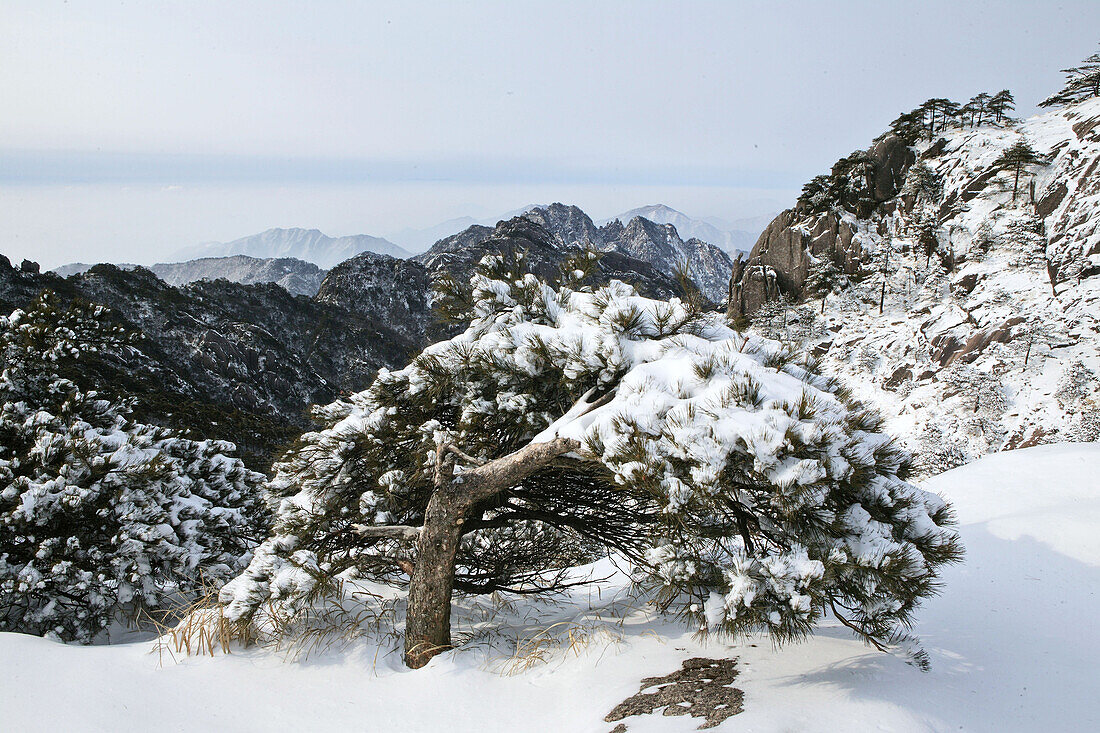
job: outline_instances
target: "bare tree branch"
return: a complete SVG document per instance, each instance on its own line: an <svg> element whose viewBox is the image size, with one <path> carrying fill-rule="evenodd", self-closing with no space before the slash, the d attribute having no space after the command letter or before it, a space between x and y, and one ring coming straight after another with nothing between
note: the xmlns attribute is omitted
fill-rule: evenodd
<svg viewBox="0 0 1100 733"><path fill-rule="evenodd" d="M467 454L452 444L448 444L443 448L463 460L477 466L485 465L486 461L482 459L475 458Z"/></svg>
<svg viewBox="0 0 1100 733"><path fill-rule="evenodd" d="M422 527L399 525L374 525L352 524L352 529L361 536L373 539L392 539L416 542L420 538Z"/></svg>

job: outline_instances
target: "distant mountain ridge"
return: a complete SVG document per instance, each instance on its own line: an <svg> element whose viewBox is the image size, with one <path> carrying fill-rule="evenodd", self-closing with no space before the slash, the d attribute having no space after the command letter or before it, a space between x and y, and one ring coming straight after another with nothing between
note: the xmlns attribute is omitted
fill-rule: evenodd
<svg viewBox="0 0 1100 733"><path fill-rule="evenodd" d="M535 206L521 216L546 227L562 247L592 247L605 252L616 252L646 263L668 276L675 277L682 266L704 295L714 303L721 303L726 297L733 264L728 254L715 244L695 238L683 239L674 225L658 223L640 216L629 219L625 225L617 218L599 228L579 207L555 203L547 206Z"/></svg>
<svg viewBox="0 0 1100 733"><path fill-rule="evenodd" d="M235 255L227 257L203 258L177 263L159 263L148 268L169 285L179 286L203 280L223 279L242 284L275 283L295 295L315 296L328 271L312 263L294 258L257 258L244 255Z"/></svg>
<svg viewBox="0 0 1100 733"><path fill-rule="evenodd" d="M654 204L633 209L613 217L600 221L599 225L605 225L617 219L625 224L636 218L640 217L658 224L672 224L682 238L689 239L694 238L716 246L733 256L740 252L747 253L755 243L760 233L772 219L774 215L769 215L740 220L736 222L727 222L713 218L694 218L664 204Z"/></svg>
<svg viewBox="0 0 1100 733"><path fill-rule="evenodd" d="M601 227L617 219L625 225L638 216L658 224L672 224L684 240L694 238L719 247L735 258L738 252L748 253L763 230L774 218L779 209L778 205L761 215L729 221L716 217L692 217L664 204L651 204L603 219L593 220L596 226ZM451 219L431 227L421 228L406 228L387 234L387 238L414 252L422 253L437 241L459 233L474 225L492 227L498 222L524 215L536 209L547 209L551 204L531 204L504 213L496 217L479 219L468 216Z"/></svg>
<svg viewBox="0 0 1100 733"><path fill-rule="evenodd" d="M203 258L212 258L244 255L260 259L275 258L292 258L312 263L324 269L328 269L363 252L368 251L406 259L411 253L386 239L363 234L340 237L330 237L316 229L290 228L272 228L260 233L228 242L210 242L181 249L173 257L180 262Z"/></svg>
<svg viewBox="0 0 1100 733"><path fill-rule="evenodd" d="M159 263L145 267L169 285L181 286L200 281L222 279L246 285L266 283L273 283L296 295L315 296L328 271L312 263L293 258L257 258L244 255L202 258L175 263ZM65 277L82 274L90 270L94 265L83 263L71 263L52 269L52 273ZM130 263L121 263L114 266L122 270L134 270L141 266Z"/></svg>
<svg viewBox="0 0 1100 733"><path fill-rule="evenodd" d="M448 327L437 322L432 311L432 279L445 271L464 281L484 255L524 252L533 271L552 277L577 247L563 242L573 237L570 230L596 232L591 220L578 209L555 205L532 217L516 217L491 228L476 226L437 243L428 254L406 260L365 251L327 272L316 296L291 295L287 276L318 277L324 272L318 266L296 260L233 256L126 269L111 264L66 266L68 277L40 270L32 263L15 268L0 254L0 313L27 306L44 288L57 292L63 301L79 298L109 307L122 325L145 335L135 351L122 360L101 359L76 376L86 389L107 389L121 397L133 397L140 419L236 442L255 467L265 469L281 447L309 426L308 407L366 387L378 368L398 368ZM596 265L595 281L623 280L652 296L665 299L683 294L680 284L661 269L611 247ZM664 229L650 223L660 240L669 239ZM164 278L196 281L172 286ZM232 280L265 279L255 285ZM534 220L542 216L550 228Z"/></svg>

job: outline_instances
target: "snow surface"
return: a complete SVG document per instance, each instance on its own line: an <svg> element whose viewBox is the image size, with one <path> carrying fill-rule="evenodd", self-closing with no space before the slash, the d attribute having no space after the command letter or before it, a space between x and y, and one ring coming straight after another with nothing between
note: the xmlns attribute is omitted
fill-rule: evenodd
<svg viewBox="0 0 1100 733"><path fill-rule="evenodd" d="M1100 443L1051 445L992 455L934 478L928 486L955 501L968 554L965 563L947 571L945 592L920 612L917 630L932 657L933 669L927 674L854 641L846 629L826 625L812 641L775 651L766 639L750 639L733 644L699 641L681 627L635 610L620 627L611 616L598 617L621 589L621 576L574 591L569 602L553 605L522 600L510 613L511 622L548 625L566 619L595 637L577 657L563 647L529 670L509 675L501 659L477 646L437 657L426 669L410 672L378 645L364 643L290 663L277 653L254 649L216 657L162 658L145 642L93 647L70 646L18 634L0 634L0 729L16 731L113 731L139 725L170 731L374 730L381 731L608 731L614 726L601 720L618 702L637 692L640 677L670 673L691 656L735 656L741 673L735 685L745 692L745 711L718 727L728 731L987 731L1094 730L1100 727L1100 684L1095 667L1100 639L1093 631L1100 580L1100 544L1094 532L1100 512ZM653 715L625 719L631 732L694 730L701 720Z"/></svg>

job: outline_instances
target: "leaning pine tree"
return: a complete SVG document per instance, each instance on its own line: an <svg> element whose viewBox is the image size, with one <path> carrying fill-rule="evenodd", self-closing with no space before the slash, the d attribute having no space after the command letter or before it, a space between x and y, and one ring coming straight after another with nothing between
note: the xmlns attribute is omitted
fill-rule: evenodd
<svg viewBox="0 0 1100 733"><path fill-rule="evenodd" d="M218 585L240 572L258 538L263 511L258 498L262 477L228 455L234 446L220 441L192 441L161 428L131 421L125 402L107 400L60 375L81 373L80 358L88 352L111 352L130 357L128 333L108 320L105 307L76 303L64 309L56 297L46 293L31 307L0 319L0 630L49 635L66 641L91 642L116 619L172 609L203 591L205 584Z"/></svg>
<svg viewBox="0 0 1100 733"><path fill-rule="evenodd" d="M270 602L292 609L338 575L382 577L409 584L404 661L417 668L451 645L450 608L454 591L538 590L553 583L571 537L628 555L661 589L656 598L663 608L681 609L709 630L737 633L764 629L780 642L804 637L827 612L881 650L902 640L920 600L936 592L939 567L961 557L946 502L904 481L908 457L880 429L881 421L829 381L796 364L775 342L740 335L690 302L649 300L618 281L592 291L574 281L572 269L555 288L495 257L483 261L467 292L453 287L443 305L470 318L466 332L426 349L402 371L380 373L370 389L319 410L325 429L306 435L283 459L269 488L277 512L274 535L259 547L248 570L222 589L223 615L244 624Z"/></svg>

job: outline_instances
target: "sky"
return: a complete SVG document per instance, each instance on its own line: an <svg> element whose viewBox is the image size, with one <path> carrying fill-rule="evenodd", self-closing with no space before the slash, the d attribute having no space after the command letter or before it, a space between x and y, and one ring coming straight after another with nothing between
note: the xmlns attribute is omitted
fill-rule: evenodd
<svg viewBox="0 0 1100 733"><path fill-rule="evenodd" d="M1061 82L1060 70L1097 50L1100 2L886 2L648 2L301 2L71 2L4 0L0 17L0 253L52 266L71 261L156 262L195 242L232 239L275 226L316 227L333 236L427 227L457 216L490 217L531 203L574 202L598 219L649 203L666 203L691 215L736 219L790 206L802 183L854 149L864 148L894 117L934 95L964 100L978 92L1012 88L1022 117Z"/></svg>

